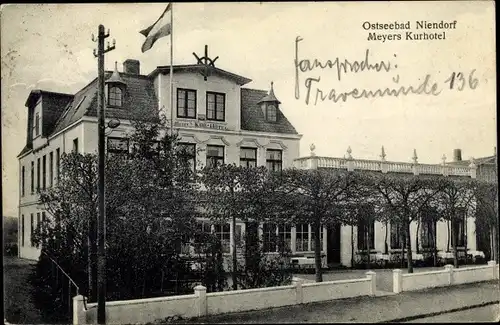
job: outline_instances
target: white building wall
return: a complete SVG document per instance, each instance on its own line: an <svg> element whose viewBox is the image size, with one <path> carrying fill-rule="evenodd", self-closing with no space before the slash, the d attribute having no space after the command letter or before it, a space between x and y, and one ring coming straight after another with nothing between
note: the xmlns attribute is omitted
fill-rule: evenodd
<svg viewBox="0 0 500 325"><path fill-rule="evenodd" d="M225 111L225 122L215 122L218 124L226 126L228 130L235 131L240 131L240 115L241 99L240 86L232 81L216 75L209 76L206 82L200 73L184 72L176 72L174 67L173 84L173 107L177 108L177 88L191 89L196 90L196 115L202 114L206 116L206 92L215 92L224 93L226 98ZM154 83L161 110L170 121L170 112L170 77L168 74L164 75L160 73L155 79ZM194 119L184 118L177 118L177 113L175 108L172 115L174 122L190 122Z"/></svg>

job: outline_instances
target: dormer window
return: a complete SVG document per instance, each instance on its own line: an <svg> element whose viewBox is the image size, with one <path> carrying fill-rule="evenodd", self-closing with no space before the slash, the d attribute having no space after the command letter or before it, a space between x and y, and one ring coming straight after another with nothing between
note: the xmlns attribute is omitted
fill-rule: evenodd
<svg viewBox="0 0 500 325"><path fill-rule="evenodd" d="M278 116L278 111L280 102L276 97L274 94L273 86L273 82L271 82L271 88L268 95L267 95L257 103L261 105L262 111L264 115L267 122L277 122Z"/></svg>
<svg viewBox="0 0 500 325"><path fill-rule="evenodd" d="M117 64L115 61L115 70L111 76L106 82L108 89L107 98L107 102L108 106L115 107L122 107L124 100L124 94L126 85L117 70Z"/></svg>
<svg viewBox="0 0 500 325"><path fill-rule="evenodd" d="M272 122L276 122L277 116L276 106L271 104L272 105L268 105L266 111L266 120Z"/></svg>
<svg viewBox="0 0 500 325"><path fill-rule="evenodd" d="M112 106L121 107L122 107L122 100L123 102L122 94L122 90L117 86L111 86L113 87L109 87L108 96L108 105Z"/></svg>

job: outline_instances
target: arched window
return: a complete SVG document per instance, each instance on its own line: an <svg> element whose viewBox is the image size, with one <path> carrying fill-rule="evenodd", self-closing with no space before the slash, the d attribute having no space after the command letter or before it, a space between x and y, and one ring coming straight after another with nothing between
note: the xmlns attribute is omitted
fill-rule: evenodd
<svg viewBox="0 0 500 325"><path fill-rule="evenodd" d="M115 86L109 88L108 97L108 105L113 106L121 107L122 105L122 91L119 87Z"/></svg>

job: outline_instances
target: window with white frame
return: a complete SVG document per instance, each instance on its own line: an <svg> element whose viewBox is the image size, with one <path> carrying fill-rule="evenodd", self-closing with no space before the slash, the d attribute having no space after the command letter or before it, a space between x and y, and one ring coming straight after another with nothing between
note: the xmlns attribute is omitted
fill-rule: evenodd
<svg viewBox="0 0 500 325"><path fill-rule="evenodd" d="M111 106L118 107L122 107L123 99L123 91L117 86L112 86L114 87L109 87L108 92L108 105Z"/></svg>
<svg viewBox="0 0 500 325"><path fill-rule="evenodd" d="M212 92L207 92L206 100L207 99L206 103L207 107L206 106L207 114L206 116L207 120L225 121L225 94Z"/></svg>
<svg viewBox="0 0 500 325"><path fill-rule="evenodd" d="M282 169L282 150L271 149L267 149L266 152L266 165L268 170L271 171L281 171Z"/></svg>
<svg viewBox="0 0 500 325"><path fill-rule="evenodd" d="M296 251L299 252L309 251L309 225L304 223L296 225Z"/></svg>
<svg viewBox="0 0 500 325"><path fill-rule="evenodd" d="M21 179L21 196L24 197L25 195L25 166L22 166Z"/></svg>
<svg viewBox="0 0 500 325"><path fill-rule="evenodd" d="M291 251L291 237L292 229L291 225L283 224L279 225L278 226L278 248L280 252L289 251Z"/></svg>
<svg viewBox="0 0 500 325"><path fill-rule="evenodd" d="M264 223L262 227L263 232L262 236L263 244L263 251L266 252L276 252L277 244L277 225L273 223Z"/></svg>
<svg viewBox="0 0 500 325"><path fill-rule="evenodd" d="M257 149L255 148L242 147L240 150L240 166L245 167L256 167L257 163Z"/></svg>
<svg viewBox="0 0 500 325"><path fill-rule="evenodd" d="M196 118L196 90L189 89L185 89L177 88L177 118Z"/></svg>
<svg viewBox="0 0 500 325"><path fill-rule="evenodd" d="M223 253L229 253L230 251L230 227L229 223L225 223L227 224L220 224L214 225L214 232L221 242L222 248Z"/></svg>
<svg viewBox="0 0 500 325"><path fill-rule="evenodd" d="M25 221L24 214L22 214L21 223L21 246L24 246L25 238Z"/></svg>
<svg viewBox="0 0 500 325"><path fill-rule="evenodd" d="M216 167L224 164L224 146L212 145L207 145L206 158L206 166L209 167Z"/></svg>
<svg viewBox="0 0 500 325"><path fill-rule="evenodd" d="M35 124L34 126L35 130L34 137L36 137L40 135L40 114L37 112L35 116Z"/></svg>

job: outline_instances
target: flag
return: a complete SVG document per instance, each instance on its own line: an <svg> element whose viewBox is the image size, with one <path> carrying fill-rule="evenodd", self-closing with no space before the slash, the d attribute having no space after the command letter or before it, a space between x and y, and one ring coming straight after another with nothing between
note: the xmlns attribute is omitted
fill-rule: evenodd
<svg viewBox="0 0 500 325"><path fill-rule="evenodd" d="M142 52L148 51L159 38L167 36L171 34L172 30L172 24L170 12L172 10L170 2L166 9L154 24L143 30L139 32L147 38L142 46Z"/></svg>

